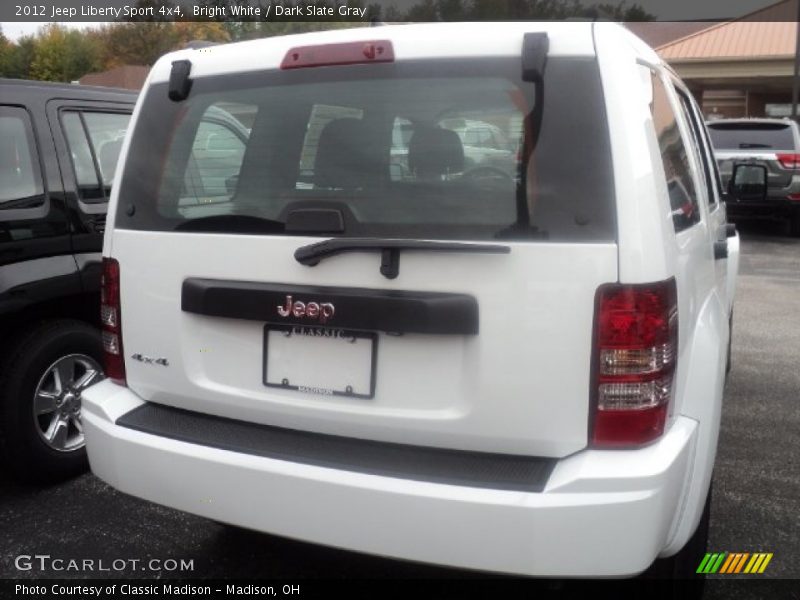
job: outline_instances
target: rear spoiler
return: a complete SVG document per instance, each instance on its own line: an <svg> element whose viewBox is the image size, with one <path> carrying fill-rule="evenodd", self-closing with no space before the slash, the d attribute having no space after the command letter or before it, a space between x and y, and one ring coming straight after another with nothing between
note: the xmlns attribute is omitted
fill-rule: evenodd
<svg viewBox="0 0 800 600"><path fill-rule="evenodd" d="M544 76L549 48L549 39L546 32L532 32L524 34L521 58L522 68L521 76L523 81L535 84L533 110L525 116L524 136L518 174L520 183L517 187L516 201L517 223L504 231L502 235L515 235L523 232L527 235L538 234L531 226L526 193L527 181L527 164L537 144L542 120L544 92Z"/></svg>
<svg viewBox="0 0 800 600"><path fill-rule="evenodd" d="M172 67L169 80L168 97L173 101L178 102L187 98L191 88L192 81L189 77L192 65L191 61L187 60L172 61Z"/></svg>
<svg viewBox="0 0 800 600"><path fill-rule="evenodd" d="M549 48L549 39L546 32L524 33L522 55L522 80L529 82L540 82L543 80Z"/></svg>

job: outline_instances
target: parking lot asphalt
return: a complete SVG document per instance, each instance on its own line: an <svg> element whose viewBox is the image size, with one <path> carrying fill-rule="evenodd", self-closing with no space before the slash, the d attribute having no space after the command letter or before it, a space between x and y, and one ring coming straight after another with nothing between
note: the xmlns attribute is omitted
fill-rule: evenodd
<svg viewBox="0 0 800 600"><path fill-rule="evenodd" d="M470 577L471 573L371 557L231 528L117 493L90 474L50 488L21 486L0 473L0 578L87 577L163 577L168 576L295 579L328 577L415 578ZM732 371L727 385L715 474L709 551L775 553L764 577L800 578L800 240L787 238L779 224L742 225L742 257L735 306ZM133 569L87 572L20 570L15 567L15 556L43 554L66 559L142 559L193 559L193 572L171 573ZM749 597L727 582L727 586L710 586L706 598Z"/></svg>

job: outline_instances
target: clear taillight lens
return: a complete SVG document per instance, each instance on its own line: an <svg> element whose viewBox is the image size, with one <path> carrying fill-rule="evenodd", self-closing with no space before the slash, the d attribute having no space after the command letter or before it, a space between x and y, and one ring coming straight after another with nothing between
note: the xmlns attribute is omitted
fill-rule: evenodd
<svg viewBox="0 0 800 600"><path fill-rule="evenodd" d="M101 321L102 325L108 327L113 328L117 327L118 321L117 313L117 309L108 305L102 304L101 307Z"/></svg>
<svg viewBox="0 0 800 600"><path fill-rule="evenodd" d="M648 443L663 434L673 390L673 383L678 347L677 293L674 278L663 282L635 285L610 284L599 287L597 301L593 392L594 400L592 443L595 447L631 447Z"/></svg>
<svg viewBox="0 0 800 600"><path fill-rule="evenodd" d="M602 349L600 355L600 366L602 375L638 375L659 372L672 363L674 359L674 349L672 344L664 344L660 346L643 349Z"/></svg>

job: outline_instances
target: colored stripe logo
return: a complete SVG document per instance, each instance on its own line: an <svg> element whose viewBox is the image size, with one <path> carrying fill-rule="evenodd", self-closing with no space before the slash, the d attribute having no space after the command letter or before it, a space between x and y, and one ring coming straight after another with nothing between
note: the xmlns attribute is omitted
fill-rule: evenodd
<svg viewBox="0 0 800 600"><path fill-rule="evenodd" d="M696 572L703 574L738 574L742 573L747 574L762 574L773 557L773 553L735 553L723 552L721 553L706 553Z"/></svg>

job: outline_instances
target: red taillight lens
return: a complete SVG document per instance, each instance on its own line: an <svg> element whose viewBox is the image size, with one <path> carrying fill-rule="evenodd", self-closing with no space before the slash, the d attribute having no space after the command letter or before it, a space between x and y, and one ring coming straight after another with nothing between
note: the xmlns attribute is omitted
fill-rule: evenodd
<svg viewBox="0 0 800 600"><path fill-rule="evenodd" d="M101 317L102 339L104 351L105 373L108 378L121 385L126 385L126 378L122 340L120 298L120 270L118 262L114 259L104 257L102 261L101 304Z"/></svg>
<svg viewBox="0 0 800 600"><path fill-rule="evenodd" d="M356 64L393 62L394 58L393 46L391 41L385 40L316 45L291 48L285 56L281 64L281 69L290 69L327 66L336 66Z"/></svg>
<svg viewBox="0 0 800 600"><path fill-rule="evenodd" d="M781 165L786 169L796 169L800 168L800 154L786 153L780 153L782 154L777 154L777 158Z"/></svg>
<svg viewBox="0 0 800 600"><path fill-rule="evenodd" d="M608 284L598 288L597 303L593 392L595 396L592 432L592 444L596 447L628 447L642 445L655 439L663 433L672 392L678 345L677 293L674 278L663 282L639 285Z"/></svg>

